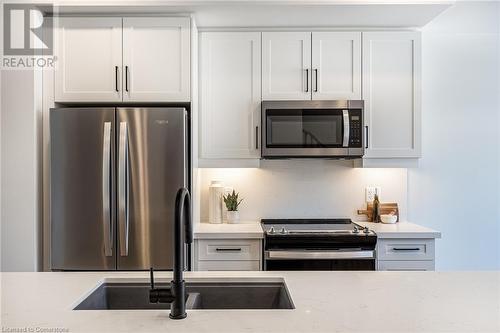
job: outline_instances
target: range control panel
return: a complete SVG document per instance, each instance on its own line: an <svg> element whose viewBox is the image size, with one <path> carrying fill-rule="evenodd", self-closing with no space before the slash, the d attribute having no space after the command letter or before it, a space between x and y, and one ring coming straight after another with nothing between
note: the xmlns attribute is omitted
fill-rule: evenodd
<svg viewBox="0 0 500 333"><path fill-rule="evenodd" d="M362 110L358 109L349 109L349 122L350 128L349 143L349 147L362 147L363 140L362 139L363 127Z"/></svg>

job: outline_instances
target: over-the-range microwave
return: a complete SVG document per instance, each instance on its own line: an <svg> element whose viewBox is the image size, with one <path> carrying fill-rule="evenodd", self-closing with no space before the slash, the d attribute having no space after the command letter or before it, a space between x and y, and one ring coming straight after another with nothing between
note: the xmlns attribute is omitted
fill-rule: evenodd
<svg viewBox="0 0 500 333"><path fill-rule="evenodd" d="M316 101L262 101L261 132L261 156L266 159L277 158L358 158L363 156L364 152L365 139L363 123L363 112L364 102L360 100L332 100Z"/></svg>

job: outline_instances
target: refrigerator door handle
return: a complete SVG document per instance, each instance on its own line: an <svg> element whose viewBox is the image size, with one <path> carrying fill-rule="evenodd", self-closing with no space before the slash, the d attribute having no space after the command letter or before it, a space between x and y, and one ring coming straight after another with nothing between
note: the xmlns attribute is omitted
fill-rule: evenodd
<svg viewBox="0 0 500 333"><path fill-rule="evenodd" d="M119 152L118 163L118 207L119 229L120 251L120 256L128 256L129 248L129 178L130 180L129 173L128 138L128 127L126 122L120 122Z"/></svg>
<svg viewBox="0 0 500 333"><path fill-rule="evenodd" d="M111 201L111 193L110 189L111 185L111 122L104 122L103 143L102 175L102 196L103 214L104 248L105 256L112 256L112 237L111 208L110 199Z"/></svg>

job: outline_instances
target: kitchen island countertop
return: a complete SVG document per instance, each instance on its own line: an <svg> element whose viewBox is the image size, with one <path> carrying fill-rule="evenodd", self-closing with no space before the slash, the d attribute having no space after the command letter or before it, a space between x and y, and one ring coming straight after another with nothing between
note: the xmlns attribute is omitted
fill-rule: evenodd
<svg viewBox="0 0 500 333"><path fill-rule="evenodd" d="M285 281L296 308L292 310L188 310L188 317L184 320L169 320L167 310L91 310L77 311L71 310L88 292L107 279L127 279L148 281L148 272L86 272L0 273L2 300L1 318L3 332L16 332L15 329L31 329L35 332L50 329L55 332L318 332L500 332L500 272L303 272L186 272L186 281L216 278L229 278L235 280L281 278ZM171 272L158 272L157 278L170 279Z"/></svg>

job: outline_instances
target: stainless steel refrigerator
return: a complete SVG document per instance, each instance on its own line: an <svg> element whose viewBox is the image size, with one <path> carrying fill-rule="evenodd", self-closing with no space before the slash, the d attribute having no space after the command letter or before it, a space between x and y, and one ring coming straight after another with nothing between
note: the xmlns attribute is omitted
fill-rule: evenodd
<svg viewBox="0 0 500 333"><path fill-rule="evenodd" d="M157 107L151 108L125 108L104 107L100 108L56 108L50 110L50 136L51 196L50 200L51 232L51 269L56 270L141 270L151 267L157 269L172 269L174 208L177 189L188 186L188 117L186 109Z"/></svg>

